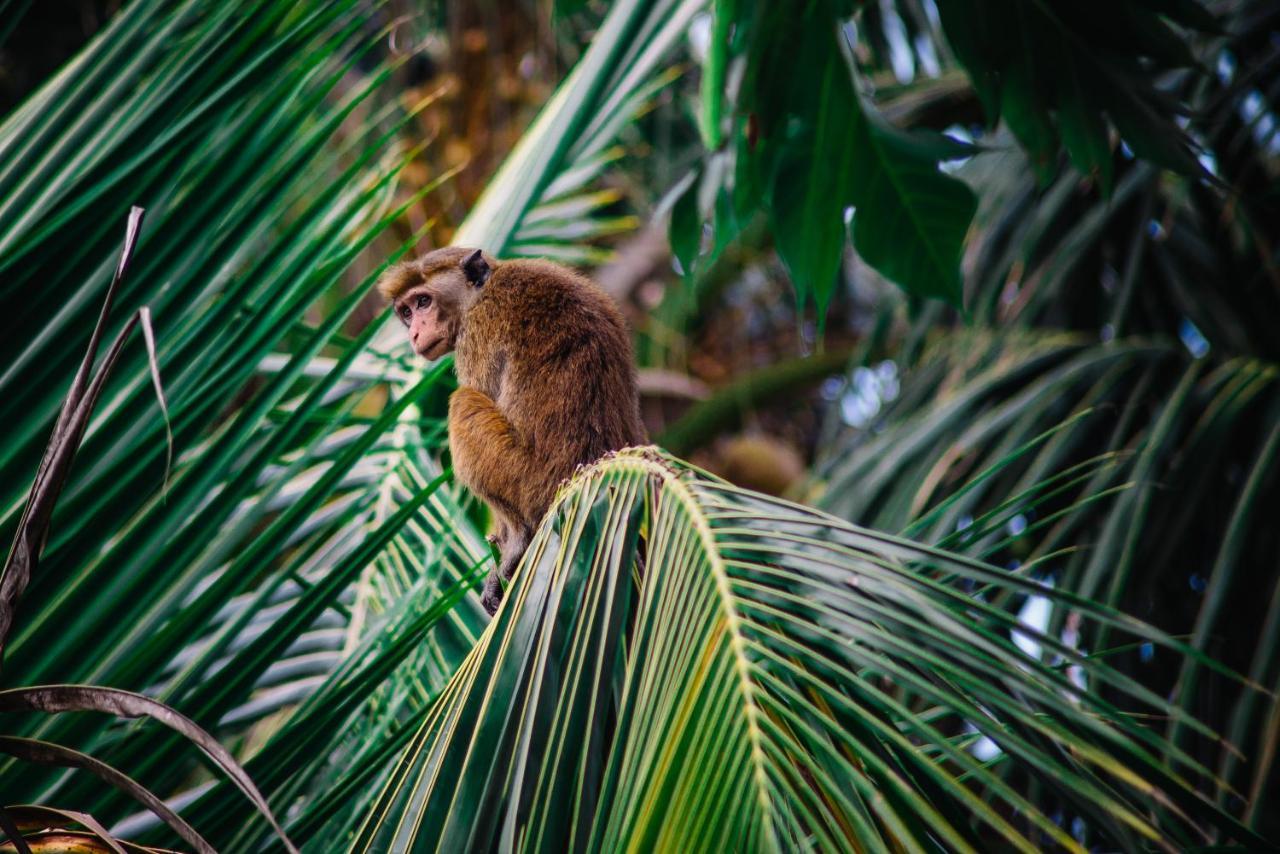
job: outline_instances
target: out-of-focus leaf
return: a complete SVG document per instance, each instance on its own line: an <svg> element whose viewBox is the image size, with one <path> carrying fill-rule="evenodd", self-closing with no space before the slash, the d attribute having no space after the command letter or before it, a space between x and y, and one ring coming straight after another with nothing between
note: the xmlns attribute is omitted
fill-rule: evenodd
<svg viewBox="0 0 1280 854"><path fill-rule="evenodd" d="M855 131L857 117L847 110L832 110L813 129L812 142L787 146L778 157L770 195L770 222L779 255L786 267L801 302L811 299L815 302L820 322L825 319L826 310L835 287L846 240L845 212L851 205L852 173L859 159L867 159L868 152L856 143ZM843 68L831 66L828 73L843 74Z"/></svg>
<svg viewBox="0 0 1280 854"><path fill-rule="evenodd" d="M1122 80L1111 79L1102 90L1108 104L1107 113L1118 129L1121 135L1137 155L1165 168L1190 175L1202 175L1203 169L1192 155L1181 131L1163 120L1152 105L1160 101L1154 90Z"/></svg>
<svg viewBox="0 0 1280 854"><path fill-rule="evenodd" d="M1229 745L1172 723L1167 735L1169 746L1216 758L1240 788L1241 755L1266 761L1265 736L1253 713L1275 682L1275 648L1258 646L1253 631L1228 646L1226 617L1262 620L1255 631L1274 636L1276 617L1253 611L1260 589L1280 596L1271 562L1272 537L1252 516L1276 499L1274 476L1280 438L1273 426L1280 399L1275 366L1258 360L1231 360L1210 371L1175 342L1126 338L1099 345L1085 338L1006 329L957 331L939 337L920 359L907 365L893 396L880 401L875 430L848 429L824 451L813 495L825 508L853 521L893 529L1004 565L1009 572L1051 579L1055 588L1083 594L1118 608L1142 608L1154 589L1173 603L1154 613L1199 652L1231 650L1233 666L1250 671L1251 683L1224 681L1199 668L1200 655L1170 658L1152 650L1117 657L1127 671L1156 685L1186 714L1208 715L1236 703L1240 709ZM1116 645L1103 627L1080 632L1085 645L1096 650ZM1066 631L1073 617L1069 611L1053 616L1049 631ZM1239 483L1224 473L1241 467Z"/></svg>
<svg viewBox="0 0 1280 854"><path fill-rule="evenodd" d="M1159 165L1189 175L1199 175L1198 165L1189 152L1190 141L1174 118L1185 108L1152 87L1152 69L1195 66L1185 32L1174 31L1159 17L1164 14L1204 33L1220 30L1209 11L1195 0L1121 0L1105 12L1075 4L1022 3L1005 0L957 0L938 5L939 17L951 45L974 85L992 125L1002 116L1024 146L1042 183L1049 180L1057 157L1059 131L1074 165L1109 187L1111 178L1102 169L1108 117L1135 153Z"/></svg>
<svg viewBox="0 0 1280 854"><path fill-rule="evenodd" d="M698 257L701 246L704 220L699 205L699 173L692 173L684 189L680 191L672 208L669 227L669 240L672 251L686 277L693 276L695 261Z"/></svg>
<svg viewBox="0 0 1280 854"><path fill-rule="evenodd" d="M730 55L730 34L736 15L737 0L716 0L711 5L712 21L700 89L698 124L704 147L709 151L719 150L723 140L722 124L725 77Z"/></svg>
<svg viewBox="0 0 1280 854"><path fill-rule="evenodd" d="M215 854L215 850L186 822L166 805L164 801L131 778L110 766L92 757L66 747L37 740L0 735L0 752L29 762L87 771L109 785L127 794L145 806L159 817L184 840L202 854Z"/></svg>
<svg viewBox="0 0 1280 854"><path fill-rule="evenodd" d="M1016 43L1004 37L1002 30L1010 26L1012 10L1007 0L955 0L938 5L938 14L945 29L948 41L967 72L982 103L988 123L993 126L1000 120L1002 99L1000 89L1002 69Z"/></svg>
<svg viewBox="0 0 1280 854"><path fill-rule="evenodd" d="M0 691L0 712L27 710L54 713L77 711L96 711L127 718L147 717L162 723L196 745L225 773L271 824L288 851L297 850L288 839L265 800L245 771L229 752L212 736L188 718L165 704L135 693L100 687L77 685L55 685L18 688Z"/></svg>
<svg viewBox="0 0 1280 854"><path fill-rule="evenodd" d="M778 250L802 303L814 300L821 324L834 289L850 224L855 248L867 262L911 294L942 298L957 306L963 302L959 266L961 244L976 205L972 192L960 182L938 170L938 159L955 155L949 143L945 154L935 140L919 141L885 123L858 94L838 39L843 36L825 3L804 6L781 4L756 10L739 24L753 27L751 50L738 109L746 114L745 129L737 135L734 206L739 222L752 198L754 181L763 180L769 191L764 199Z"/></svg>
<svg viewBox="0 0 1280 854"><path fill-rule="evenodd" d="M6 562L0 573L0 654L12 626L18 601L36 568L47 538L50 519L102 389L134 324L140 319L147 328L146 337L150 343L149 315L143 309L118 334L100 366L93 372L93 365L115 294L128 268L139 234L144 209L133 207L129 215L124 246L97 322L91 333L87 350L60 410L58 418L35 477ZM165 405L153 349L149 344L151 376L163 410Z"/></svg>
<svg viewBox="0 0 1280 854"><path fill-rule="evenodd" d="M964 238L977 205L976 197L965 184L938 171L936 161L920 155L917 147L902 134L868 115L865 134L868 156L858 163L852 200L856 206L852 228L855 248L866 261L913 294L940 298L958 307L963 303L963 290L959 267Z"/></svg>
<svg viewBox="0 0 1280 854"><path fill-rule="evenodd" d="M815 144L806 161L805 183L794 185L815 199L810 204L826 205L824 226L815 229L815 238L825 245L820 254L826 266L812 280L821 310L825 310L841 248L832 235L851 210L854 245L866 261L913 294L941 297L958 306L962 298L959 273L959 249L975 205L971 192L961 183L938 172L936 163L903 142L901 133L870 119L854 91L842 58L830 36L819 32L818 40L806 48L820 59L822 93L850 106L829 118L819 115ZM810 225L810 218L795 218L787 210L775 211L777 225L793 232ZM795 179L783 164L774 183L775 203L782 184ZM777 241L784 260L789 260L782 233Z"/></svg>
<svg viewBox="0 0 1280 854"><path fill-rule="evenodd" d="M1222 33L1221 25L1210 10L1198 0L1141 0L1142 4L1167 17L1188 26L1207 33Z"/></svg>
<svg viewBox="0 0 1280 854"><path fill-rule="evenodd" d="M1047 182L1053 173L1057 152L1057 141L1044 99L1046 87L1043 80L1049 71L1041 66L1040 57L1032 53L1042 34L1038 16L1029 5L1015 2L1012 9L1015 41L1011 60L1006 67L1001 83L1001 115L1027 152L1032 166L1042 183Z"/></svg>
<svg viewBox="0 0 1280 854"><path fill-rule="evenodd" d="M556 17L567 17L579 11L586 6L587 0L555 0L554 5L554 13Z"/></svg>
<svg viewBox="0 0 1280 854"><path fill-rule="evenodd" d="M1108 129L1102 115L1089 107L1088 94L1097 84L1095 79L1088 77L1086 69L1078 64L1071 50L1062 50L1054 73L1058 95L1058 126L1064 146L1073 164L1080 172L1097 180L1104 195L1110 195L1112 183L1112 155L1108 137Z"/></svg>

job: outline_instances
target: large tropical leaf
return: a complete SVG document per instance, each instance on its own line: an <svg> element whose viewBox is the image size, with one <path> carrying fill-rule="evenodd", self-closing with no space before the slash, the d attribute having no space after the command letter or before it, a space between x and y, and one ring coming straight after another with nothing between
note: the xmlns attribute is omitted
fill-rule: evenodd
<svg viewBox="0 0 1280 854"><path fill-rule="evenodd" d="M1085 622L1183 654L1196 654L1149 626L998 568L840 522L820 512L731 487L654 450L636 448L594 465L566 486L538 532L495 620L431 709L351 850L605 850L670 848L685 850L852 850L1038 848L1178 848L1212 839L1255 841L1194 787L1208 770L1161 739L1133 711L1169 715L1199 730L1177 707L1063 640L1019 622L1016 611L989 603L1000 594L1041 599ZM979 735L991 741L995 758L979 758L970 748ZM1041 785L1028 795L1028 775Z"/></svg>
<svg viewBox="0 0 1280 854"><path fill-rule="evenodd" d="M946 336L930 347L889 395L868 380L875 372L859 369L853 394L878 413L832 442L818 470L821 505L842 517L954 547L1153 621L1254 679L1252 689L1222 678L1188 658L1138 646L1114 656L1114 663L1171 701L1229 731L1226 745L1169 724L1170 737L1222 769L1243 797L1220 791L1221 803L1265 815L1266 783L1275 769L1259 704L1271 703L1257 689L1280 689L1280 662L1274 642L1280 584L1275 574L1275 532L1263 522L1280 503L1276 474L1280 464L1280 370L1265 361L1239 358L1209 364L1193 359L1179 342L1128 339L1101 345L1073 336L971 330ZM1079 630L1088 649L1111 649L1118 641L1101 626ZM1053 625L1064 626L1069 614L1059 611Z"/></svg>
<svg viewBox="0 0 1280 854"><path fill-rule="evenodd" d="M466 595L457 585L488 552L480 537L451 521L463 513L437 470L420 480L393 478L405 456L428 461L436 446L405 434L399 415L444 386L441 370L408 380L410 395L377 419L355 411L363 400L399 377L397 363L371 357L365 348L376 327L351 340L339 334L372 281L358 282L315 327L299 321L312 303L341 283L348 264L400 213L389 198L404 158L389 149L399 123L375 98L392 67L375 61L366 75L357 65L372 43L362 4L220 3L147 0L130 4L70 65L0 125L6 216L0 229L5 305L0 407L8 426L0 457L4 528L16 527L40 448L77 366L67 336L78 338L115 261L108 242L130 202L148 202L149 221L132 274L117 295L117 309L155 308L156 360L166 382L177 452L167 489L165 426L150 398L148 362L141 350L122 352L50 527L49 542L5 657L9 683L94 682L162 698L231 744L315 691L372 626L403 625L361 673L382 673L404 663L404 632L415 637L413 668L389 691L335 681L327 693L335 719L291 737L315 753L300 783L342 758L343 739L392 731L403 706L420 702L449 675L477 636L484 616L477 603L456 606L425 635L423 623L382 613L354 591L377 588L393 603L407 589L419 611ZM5 718L14 733L53 740L130 770L144 786L190 803L197 757L175 737L96 716L14 717ZM16 770L8 759L0 776L4 804L55 798L110 821L136 807L95 782L58 771ZM387 717L370 716L352 724L360 708L382 708ZM212 825L229 838L238 822Z"/></svg>
<svg viewBox="0 0 1280 854"><path fill-rule="evenodd" d="M703 94L702 128L711 141L720 137L725 53L741 66L732 119L732 150L713 154L705 171L713 184L725 183L726 190L701 191L698 213L672 219L673 245L699 246L704 220L713 220L717 247L730 240L755 207L766 209L780 256L786 265L801 304L813 299L821 323L835 289L847 232L866 261L909 293L961 303L960 250L976 201L966 185L938 170L938 161L963 153L963 147L943 139L912 137L889 126L855 89L855 79L845 54L842 3L763 4L717 2ZM696 252L687 250L686 268ZM692 202L697 185L685 194Z"/></svg>
<svg viewBox="0 0 1280 854"><path fill-rule="evenodd" d="M288 403L287 425L336 409L339 415L310 437L312 445L285 458L231 516L238 527L261 520L262 500L272 513L289 507L289 521L260 543L264 551L229 564L234 574L278 548L309 544L277 577L230 600L197 642L180 654L181 669L166 667L162 689L186 695L236 728L310 695L247 766L272 803L293 817L286 829L298 841L331 839L357 826L393 759L436 694L479 636L484 620L466 586L487 572L488 549L465 497L438 484L449 364L425 366L404 346L400 329L375 323L346 348L341 362L273 356L260 363L269 376L287 368L322 380L302 402ZM658 72L699 2L615 3L582 61L494 179L454 240L504 254L539 253L570 260L589 255L588 232L563 228L612 200L589 185L618 154L609 149L620 128L669 77ZM190 815L226 830L211 837L221 848L252 851L267 840L265 822L228 820L242 810L226 784L191 792ZM365 430L346 420L344 408L380 382L389 394L377 422ZM199 684L209 674L233 674L239 687L226 691ZM314 484L333 458L348 470L337 482ZM317 622L279 616L308 602ZM323 650L328 658L308 666L307 656ZM295 509L300 496L314 496L319 502ZM262 692L253 699L229 702L251 690ZM144 829L155 824L140 816L132 825ZM323 582L342 572L346 585ZM307 584L292 583L299 572Z"/></svg>

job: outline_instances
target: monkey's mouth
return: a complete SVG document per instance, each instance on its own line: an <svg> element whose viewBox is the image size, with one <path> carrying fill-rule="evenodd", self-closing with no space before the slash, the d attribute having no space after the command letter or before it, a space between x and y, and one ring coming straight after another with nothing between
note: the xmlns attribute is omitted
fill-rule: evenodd
<svg viewBox="0 0 1280 854"><path fill-rule="evenodd" d="M429 342L425 347L418 350L419 355L426 359L433 361L440 358L448 352L448 343L445 337L441 337Z"/></svg>

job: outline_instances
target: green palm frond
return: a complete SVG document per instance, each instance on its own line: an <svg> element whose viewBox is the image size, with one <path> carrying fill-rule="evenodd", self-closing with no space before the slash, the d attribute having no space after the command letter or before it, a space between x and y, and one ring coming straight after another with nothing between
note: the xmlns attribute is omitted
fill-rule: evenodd
<svg viewBox="0 0 1280 854"><path fill-rule="evenodd" d="M228 743L295 839L313 849L412 846L967 849L1107 846L1129 849L1256 841L1217 808L1246 777L1195 749L1222 742L1184 706L1116 669L1115 657L1138 645L1216 685L1236 683L1210 660L1209 625L1187 645L1070 591L972 559L841 523L822 513L736 489L651 450L627 452L590 468L562 490L497 621L488 624L471 589L489 567L480 511L450 480L443 452L450 366L419 364L383 323L342 334L370 282L365 278L315 325L298 321L400 212L391 201L405 156L387 150L405 111L377 103L389 65L361 73L366 3L135 0L100 39L0 126L0 296L16 308L0 318L1 526L10 526L75 363L65 352L111 270L118 213L142 200L152 213L119 313L152 306L178 456L164 493L165 446L143 353L126 353L90 430L4 664L21 681L89 680L162 698ZM863 472L877 524L969 552L997 555L1012 496L1084 481L1051 479L1065 460L1104 491L1134 477L1113 459L1169 457L1231 441L1219 428L1270 396L1271 370L1257 361L1197 374L1165 342L1125 341L1106 351L1054 338L1027 355L992 353L1013 375L951 373L903 394L900 406L961 401L939 424L874 444L874 465L856 448L838 465ZM618 133L674 74L663 66L704 0L626 0L611 4L588 50L488 187L455 239L503 255L541 254L579 264L600 258L596 239L634 226L597 179L619 158ZM124 767L166 798L222 851L261 850L270 833L229 783L205 780L170 737L135 726L67 716L14 723L15 736L48 738ZM72 775L14 772L0 765L0 804L55 797L147 842L171 843L152 816ZM1162 434L1134 418L1104 455L1070 456L1090 409L1150 386L1171 391ZM949 505L933 474L954 430L1012 462ZM1062 206L1014 229L980 268L990 283L1005 281L1008 241L1024 245L1074 213L1069 188L1047 193ZM1102 594L1133 555L1111 546L1071 565ZM1150 173L1117 176L1116 205L1159 191ZM1161 509L1157 488L1125 494L1127 520ZM1019 622L1022 604L1040 602L1054 614L1046 631ZM1259 704L1230 725L1233 740L1271 710ZM1018 391L1019 411L984 397L977 387ZM1277 657L1260 655L1251 677L1273 685ZM1242 495L1260 495L1268 469L1247 470ZM1115 646L1091 656L1076 638L1104 636ZM951 536L968 513L982 544ZM1241 497L1230 531L1257 512ZM1223 566L1238 562L1233 535L1219 553ZM1079 221L1085 244L1103 210ZM1080 530L1058 528L1053 555ZM1025 450L1072 412L1080 418ZM857 481L828 500L857 501ZM996 306L992 283L977 306Z"/></svg>
<svg viewBox="0 0 1280 854"><path fill-rule="evenodd" d="M988 565L840 522L823 513L729 486L652 449L635 449L595 464L568 483L536 536L496 619L443 692L407 750L351 850L520 848L526 850L797 850L969 850L1155 846L1174 848L1218 838L1250 838L1194 787L1207 771L1130 714L1138 710L1181 718L1181 711L1108 665L1019 622L1016 613L968 592L970 586L1044 599L1092 624L1194 656L1186 647L1140 622ZM968 747L977 733L993 742L998 758L979 759ZM1061 816L1081 817L1087 830L1073 838ZM1035 796L1014 783L1030 775L1041 783Z"/></svg>
<svg viewBox="0 0 1280 854"><path fill-rule="evenodd" d="M278 451L254 457L248 469L260 473L231 512L228 525L247 536L266 513L291 513L301 500L317 502L248 544L295 554L279 573L235 596L177 657L182 669L167 664L157 688L199 703L233 732L302 699L303 705L268 736L260 754L247 766L271 801L289 811L288 832L299 841L330 838L357 826L405 740L481 634L486 619L468 585L488 571L489 552L467 496L442 480L443 407L452 383L448 363L427 367L405 350L399 330L375 322L335 360L312 351L290 358L268 354L255 367L269 380L288 370L310 383L306 396L286 398L278 405L278 425L258 439L272 443L298 425L316 423L306 445L281 444ZM631 227L630 219L576 232L565 225L615 202L614 194L590 186L620 153L611 147L621 126L671 77L660 68L699 1L644 0L615 4L579 68L534 124L455 239L509 255L535 251L570 260L592 251L586 240L611 227ZM242 810L227 785L194 791L189 813L221 848L250 851L264 843L264 822L229 820ZM351 422L346 413L371 388L387 390L387 405L371 427ZM215 693L199 684L210 675L236 674L234 688ZM505 234L491 211L514 212L524 206ZM234 557L237 540L219 535L219 559ZM318 622L284 619L291 609L309 607ZM216 571L237 574L252 563L242 556ZM346 576L346 586L326 584L343 566L358 574ZM139 815L130 826L151 834L155 821ZM344 473L317 484L340 460ZM269 649L254 639L268 634L280 639ZM385 530L379 549L366 548Z"/></svg>
<svg viewBox="0 0 1280 854"><path fill-rule="evenodd" d="M426 454L399 436L402 405L373 420L355 412L362 399L397 378L396 367L365 350L374 328L349 343L340 331L365 296L369 281L343 297L315 327L298 321L312 304L338 286L348 265L403 211L388 202L405 158L389 149L399 122L376 102L393 66L375 61L367 74L356 68L378 36L365 30L364 4L344 1L300 10L292 3L144 0L129 5L71 64L0 125L5 218L0 226L0 290L11 308L0 320L0 415L8 424L0 455L0 528L12 529L47 429L75 369L74 348L114 264L117 222L132 201L146 201L150 213L132 275L117 294L117 315L151 306L177 453L167 485L164 428L151 400L151 381L142 349L126 350L106 388L55 517L44 559L26 594L5 662L10 683L97 682L162 698L232 743L324 685L325 676L357 649L368 626L392 619L355 606L354 591L392 538L414 536L413 559L431 568L429 584L413 579L416 605L456 600L456 584L486 552L482 540L455 535L456 499L435 475L397 487L387 475L404 453ZM64 716L6 721L16 734L45 738L106 759L157 791L188 796L196 757L172 737L101 718ZM52 796L108 821L136 807L77 775L16 769L7 759L0 775L0 803L28 803ZM427 696L446 679L477 637L483 616L478 605L453 608L414 651L433 664L378 699ZM348 714L375 693L366 685L333 702ZM443 384L440 370L409 383L418 397ZM373 673L404 659L399 649L373 665ZM343 734L337 726L324 730L323 750ZM379 514L379 499L403 512Z"/></svg>
<svg viewBox="0 0 1280 854"><path fill-rule="evenodd" d="M978 328L952 330L943 310L927 305L905 334L853 371L846 400L863 413L833 430L821 453L811 498L842 518L960 549L1151 620L1243 673L1264 690L1250 690L1205 671L1190 660L1139 645L1115 650L1113 663L1228 735L1226 746L1168 723L1168 737L1214 766L1234 790L1220 789L1215 797L1262 832L1274 834L1276 759L1268 732L1280 679L1280 588L1275 575L1277 539L1269 520L1280 512L1277 482L1280 405L1275 324L1280 315L1274 258L1277 149L1273 127L1275 54L1264 35L1275 30L1275 5L1249 0L1217 7L1223 30L1194 39L1192 47L1213 76L1168 75L1158 84L1193 107L1184 127L1209 178L1173 176L1124 148L1110 153L1110 195L1059 160L1059 170L1042 186L1032 165L1008 135L958 169L982 199L967 250L966 294ZM1116 641L1101 631L1085 634L1090 648L1112 648Z"/></svg>
<svg viewBox="0 0 1280 854"><path fill-rule="evenodd" d="M1230 784L1256 798L1274 767L1263 724L1264 690L1280 690L1280 660L1276 645L1275 535L1265 523L1280 502L1280 367L1259 358L1194 359L1178 341L1130 338L1100 345L1077 335L969 329L940 337L907 372L893 397L875 401L883 411L861 429L845 429L818 466L815 499L837 516L883 529L900 530L1053 582L1056 587L1150 619L1252 679L1252 689L1200 667L1196 660L1136 646L1116 654L1114 663L1181 707L1225 730L1229 743L1201 737L1170 721L1167 732L1177 744L1209 757ZM1081 630L1089 648L1108 649L1121 644L1101 626ZM1225 789L1218 794L1223 804L1241 804ZM1069 614L1059 611L1052 624L1061 628Z"/></svg>

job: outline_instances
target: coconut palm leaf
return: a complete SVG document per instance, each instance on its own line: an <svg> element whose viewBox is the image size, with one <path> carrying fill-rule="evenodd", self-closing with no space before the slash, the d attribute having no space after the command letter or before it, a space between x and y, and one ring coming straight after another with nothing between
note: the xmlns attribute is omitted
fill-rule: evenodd
<svg viewBox="0 0 1280 854"><path fill-rule="evenodd" d="M488 550L453 533L457 502L429 478L397 489L386 475L406 452L425 454L396 435L409 400L379 420L355 414L360 400L397 376L394 363L371 360L364 347L374 330L353 343L338 333L364 297L367 281L313 327L296 321L400 211L387 202L405 157L388 150L403 111L379 109L374 97L392 69L385 62L362 76L357 66L376 38L353 1L299 11L291 4L158 2L132 3L72 64L0 125L6 217L0 231L6 303L1 403L8 429L0 458L4 528L18 524L22 481L34 472L40 446L76 366L64 344L114 265L105 235L133 199L149 200L149 226L116 308L156 308L156 362L166 379L177 457L166 491L164 425L150 399L149 359L125 349L103 396L52 524L49 542L6 653L6 675L15 683L94 681L163 698L233 745L258 721L306 698L381 616L356 609L354 589L392 539L412 531L414 571L431 566L430 583L417 585L415 602L439 600ZM150 790L170 795L192 786L195 755L155 731L92 716L13 717L5 723L17 735L53 740L127 769ZM55 772L15 773L5 760L3 803L24 803L50 795L109 821L137 807L99 785ZM483 613L456 606L415 648L430 664L396 690L424 694L447 677L477 635ZM438 370L409 384L420 399L442 382ZM291 356L264 370L263 365L287 337ZM375 517L377 500L402 510ZM354 81L345 98L334 99L337 84Z"/></svg>
<svg viewBox="0 0 1280 854"><path fill-rule="evenodd" d="M141 308L116 337L99 365L94 364L115 295L128 269L139 233L144 210L134 207L130 212L124 247L82 361L60 413L36 475L13 544L0 575L0 648L13 625L20 597L38 567L55 506L102 389L135 325L141 325L146 342L156 393L162 410L165 402L160 380L155 371L155 345L147 308ZM208 733L172 708L141 695L98 686L60 684L0 690L0 712L35 711L53 714L80 711L105 712L128 718L145 717L162 722L184 740L196 744L265 817L288 851L295 851L258 790L229 752ZM83 770L146 806L155 816L200 852L213 850L193 828L151 792L111 765L69 748L41 740L0 735L0 752L30 763ZM4 810L4 830L16 847L30 850L8 810ZM95 830L101 830L94 820L84 815L78 820ZM105 834L102 839L118 850L120 846Z"/></svg>
<svg viewBox="0 0 1280 854"><path fill-rule="evenodd" d="M319 355L368 286L363 285L286 357L268 353L236 360L261 372L267 384L226 424L182 459L167 502L187 491L213 490L196 511L217 526L216 535L161 548L191 573L188 583L159 601L116 649L133 651L104 664L211 724L237 734L256 721L268 721L301 700L304 704L268 735L250 770L274 805L292 809L292 832L305 839L355 826L415 722L479 637L485 619L468 586L487 571L488 548L466 498L442 482L443 406L448 393L447 363L426 369L376 323L338 348L340 356ZM559 121L545 121L529 168L505 171L489 192L523 192L530 180L542 187L528 216L532 236L570 252L585 236L559 229L574 211L590 213L614 200L586 187L617 154L607 149L618 129L665 79L654 72L697 4L621 3L610 14L627 20L608 62L591 64L598 79L577 77L575 84L596 92L570 135ZM254 848L263 844L264 823L227 818L244 812L224 785L198 787L179 797L185 813L217 829L210 838L221 848ZM82 733L81 738L100 737L170 789L184 786L182 772L134 732ZM388 401L372 421L352 417L352 407L376 392ZM141 815L126 824L142 837L160 839L153 820ZM268 561L272 573L250 582L250 575ZM501 252L503 247L481 234L477 239ZM98 794L66 791L94 802ZM336 272L345 264L340 257L327 267ZM147 512L169 516L158 504ZM106 814L123 806L113 799Z"/></svg>
<svg viewBox="0 0 1280 854"><path fill-rule="evenodd" d="M843 523L820 512L731 487L654 450L638 448L591 466L563 489L533 543L493 624L442 693L404 755L352 850L513 848L611 850L623 848L889 850L1065 847L1177 848L1211 839L1252 838L1194 787L1207 771L1130 713L1139 709L1199 724L1107 663L1018 621L1017 613L974 596L965 585L1043 598L1113 632L1202 659L1194 650L1135 620L995 567ZM967 749L969 726L996 744L999 758L982 760ZM1015 783L1029 773L1043 784L1032 796ZM1062 816L1080 817L1086 829L1073 836ZM1018 638L1035 640L1029 653Z"/></svg>
<svg viewBox="0 0 1280 854"><path fill-rule="evenodd" d="M1263 33L1273 30L1278 13L1267 4L1247 2L1222 6L1225 34L1199 46L1217 74L1197 87L1180 80L1174 90L1198 109L1186 128L1201 144L1201 164L1233 189L1221 193L1211 181L1174 178L1121 152L1113 161L1114 185L1109 199L1069 169L1059 172L1042 191L1022 154L1013 147L982 153L960 169L982 198L970 247L967 292L979 329L939 332L942 313L929 307L902 341L854 372L847 400L873 415L840 429L823 454L812 496L842 518L890 530L912 529L913 535L1054 580L1053 584L1154 620L1273 691L1280 687L1280 661L1273 644L1258 642L1276 626L1275 533L1262 521L1278 512L1274 426L1280 416L1274 327L1280 311L1274 280L1276 147L1245 118L1266 124L1274 113L1275 51ZM1219 800L1263 827L1275 801L1275 756L1266 733L1272 698L1202 673L1194 663L1138 646L1117 654L1114 663L1226 732L1233 750L1169 724L1170 737L1218 768L1241 795L1220 791ZM1067 418L1071 424L972 489L971 478ZM1058 494L1038 499L1027 491L1054 472L1075 471ZM1095 650L1113 645L1104 631L1085 640ZM872 381L878 369L894 378L888 385Z"/></svg>
<svg viewBox="0 0 1280 854"><path fill-rule="evenodd" d="M1115 607L1158 618L1166 630L1190 636L1193 647L1223 659L1271 691L1276 688L1276 649L1234 626L1245 619L1260 629L1275 621L1264 609L1276 590L1273 535L1256 521L1276 507L1277 430L1280 413L1280 371L1265 361L1240 358L1205 366L1176 342L1126 340L1100 346L1077 337L975 332L946 336L930 347L874 421L876 432L848 431L820 467L822 505L838 515L895 531L910 525L913 535L988 559ZM1231 773L1233 786L1258 794L1272 767L1256 691L1202 671L1195 660L1135 646L1113 660L1182 708L1226 726L1224 710L1239 702L1228 745L1195 736L1171 722L1170 738ZM1108 649L1118 643L1102 626L1082 632L1087 649ZM1065 473L1055 490L1035 490L1055 473ZM1032 451L1014 456L1020 445L1048 432ZM973 476L994 466L998 471L974 484ZM1062 627L1069 613L1060 611L1053 624ZM1246 804L1222 792L1223 804Z"/></svg>

